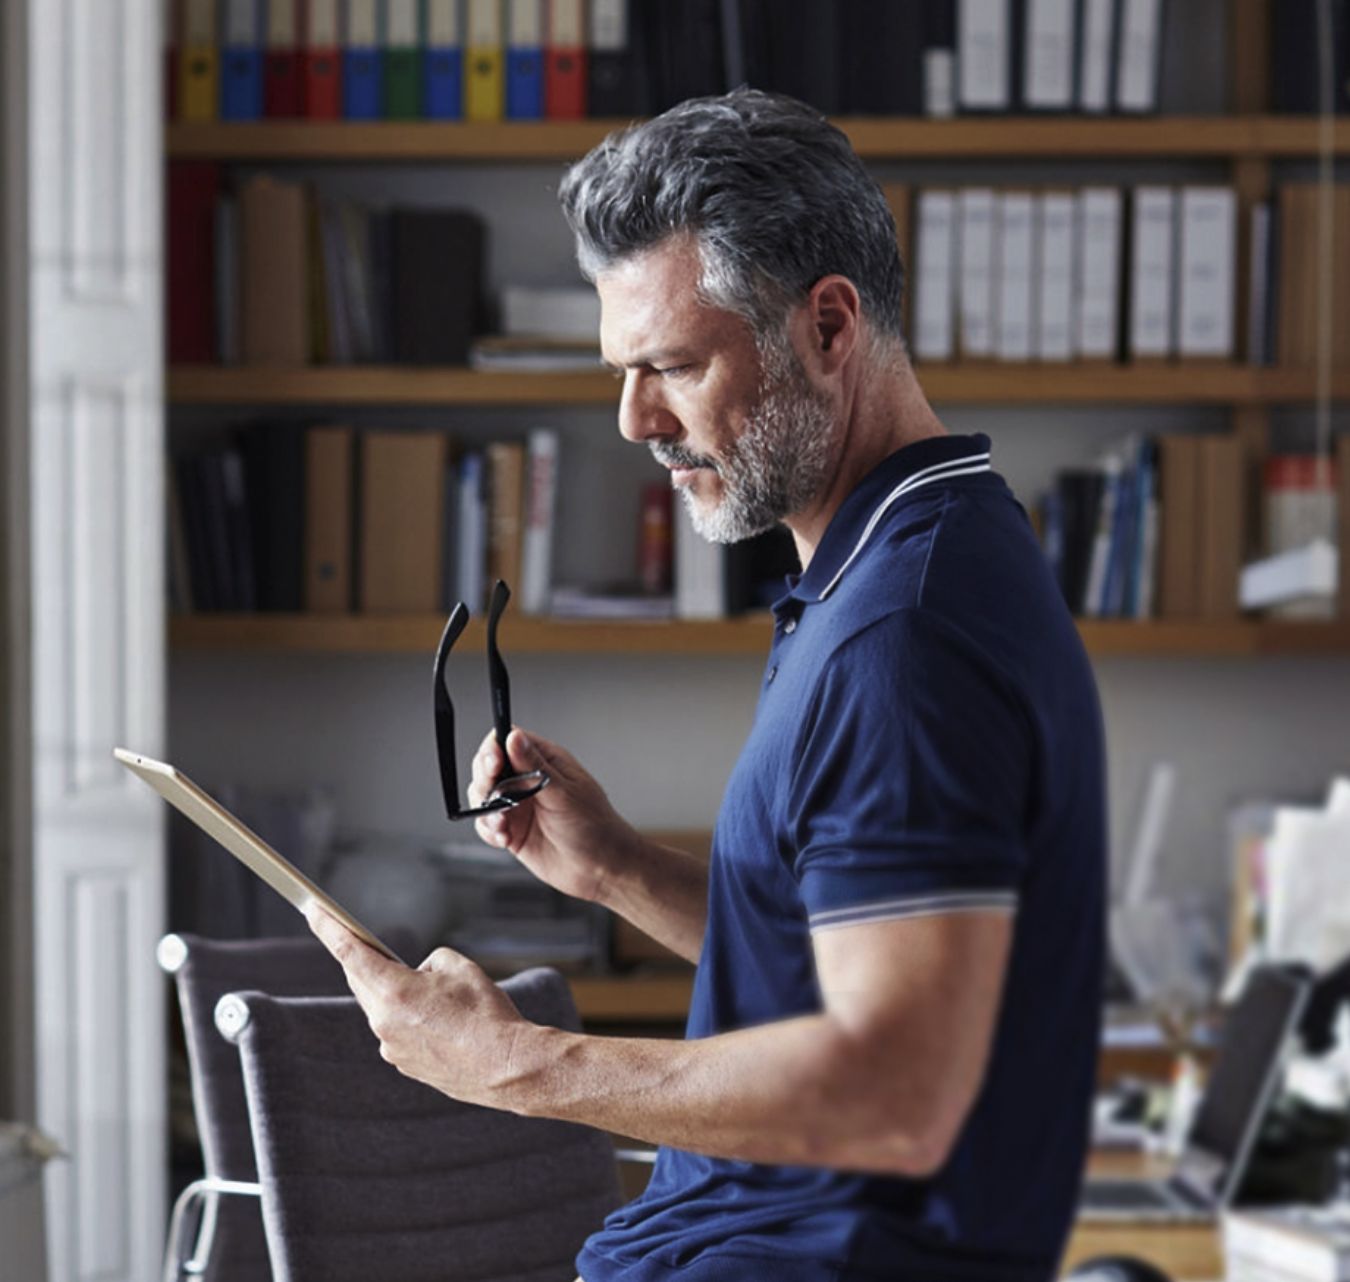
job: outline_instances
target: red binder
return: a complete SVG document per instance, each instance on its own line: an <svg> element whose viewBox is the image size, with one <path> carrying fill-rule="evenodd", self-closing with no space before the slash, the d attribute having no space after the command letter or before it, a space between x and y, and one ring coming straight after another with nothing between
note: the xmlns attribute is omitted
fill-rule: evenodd
<svg viewBox="0 0 1350 1282"><path fill-rule="evenodd" d="M545 53L545 113L549 119L582 119L586 114L587 84L585 42L583 18L583 0L548 0L548 23Z"/></svg>
<svg viewBox="0 0 1350 1282"><path fill-rule="evenodd" d="M167 180L167 280L168 284L167 353L170 364L213 363L217 360L215 312L215 212L220 190L220 164L209 161L174 161L169 164Z"/></svg>
<svg viewBox="0 0 1350 1282"><path fill-rule="evenodd" d="M342 114L340 36L338 21L338 0L308 0L305 25L305 34L300 59L302 114L313 119L340 119Z"/></svg>
<svg viewBox="0 0 1350 1282"><path fill-rule="evenodd" d="M177 0L165 0L163 8L163 52L164 64L163 77L165 121L174 121L178 115L179 49L179 37L180 15Z"/></svg>
<svg viewBox="0 0 1350 1282"><path fill-rule="evenodd" d="M298 0L268 0L264 79L264 115L269 118L293 118L301 115L301 62L299 50Z"/></svg>

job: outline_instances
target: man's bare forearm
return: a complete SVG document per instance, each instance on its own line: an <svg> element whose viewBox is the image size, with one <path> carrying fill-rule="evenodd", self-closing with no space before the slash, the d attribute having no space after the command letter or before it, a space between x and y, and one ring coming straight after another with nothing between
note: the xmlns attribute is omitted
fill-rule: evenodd
<svg viewBox="0 0 1350 1282"><path fill-rule="evenodd" d="M707 914L708 871L706 862L688 852L651 842L634 831L630 840L600 882L596 900L686 960L696 963L700 955Z"/></svg>
<svg viewBox="0 0 1350 1282"><path fill-rule="evenodd" d="M906 1083L903 1056L884 1074L835 1022L822 1013L692 1041L589 1036L534 1025L521 1030L513 1044L500 1094L504 1106L521 1113L578 1122L655 1143L728 1159L779 1164L801 1164L914 1175L928 1173L938 1161L926 1119L935 1111L917 1082ZM890 1083L883 1095L875 1088L879 1077Z"/></svg>

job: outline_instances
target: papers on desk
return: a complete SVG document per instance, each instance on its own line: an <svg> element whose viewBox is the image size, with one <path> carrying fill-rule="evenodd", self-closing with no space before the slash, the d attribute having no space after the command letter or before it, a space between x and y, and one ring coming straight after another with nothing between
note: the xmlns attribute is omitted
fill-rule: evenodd
<svg viewBox="0 0 1350 1282"><path fill-rule="evenodd" d="M1225 1212L1222 1227L1227 1278L1238 1282L1350 1282L1350 1203L1343 1202L1326 1206L1289 1206Z"/></svg>
<svg viewBox="0 0 1350 1282"><path fill-rule="evenodd" d="M1330 968L1350 954L1350 784L1350 779L1335 780L1323 808L1278 807L1275 812L1272 831L1265 850L1266 931L1261 951L1267 960L1304 962L1320 972Z"/></svg>

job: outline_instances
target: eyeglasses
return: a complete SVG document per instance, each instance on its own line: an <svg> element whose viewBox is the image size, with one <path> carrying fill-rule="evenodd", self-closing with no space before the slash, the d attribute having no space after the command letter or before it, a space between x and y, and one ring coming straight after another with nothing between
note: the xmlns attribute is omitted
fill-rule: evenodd
<svg viewBox="0 0 1350 1282"><path fill-rule="evenodd" d="M460 601L452 611L437 649L434 666L434 714L438 757L447 816L452 821L493 813L513 808L542 790L551 780L546 773L538 770L507 776L499 780L482 806L467 808L460 807L455 752L454 712L445 679L445 672L450 651L468 623L469 609ZM490 601L487 628L487 648L492 711L496 740L507 762L506 741L512 727L508 676L497 642L497 626L510 596L510 589L499 579L494 586Z"/></svg>

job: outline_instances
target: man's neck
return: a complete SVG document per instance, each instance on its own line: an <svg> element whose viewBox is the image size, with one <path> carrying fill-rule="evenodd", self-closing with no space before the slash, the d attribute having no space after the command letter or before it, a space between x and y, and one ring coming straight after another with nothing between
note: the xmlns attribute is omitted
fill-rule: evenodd
<svg viewBox="0 0 1350 1282"><path fill-rule="evenodd" d="M818 501L808 510L788 518L785 522L793 535L802 567L805 571L836 511L861 480L885 459L903 447L923 439L947 434L920 386L907 357L878 373L874 366L855 380L845 410L837 447L837 457Z"/></svg>

